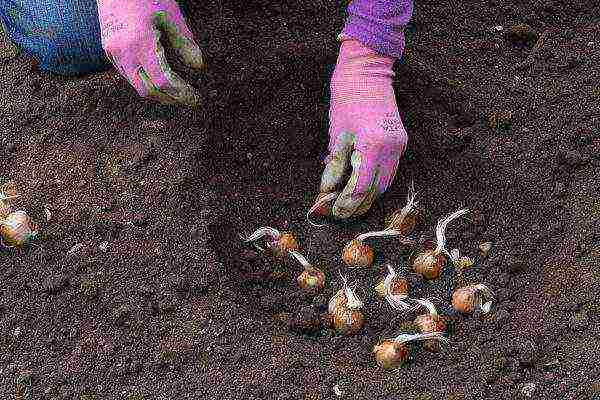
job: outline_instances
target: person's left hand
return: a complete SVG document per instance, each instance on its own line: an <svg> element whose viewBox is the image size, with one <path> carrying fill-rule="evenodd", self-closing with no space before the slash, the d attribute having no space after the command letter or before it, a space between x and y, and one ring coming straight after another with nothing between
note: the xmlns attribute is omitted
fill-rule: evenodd
<svg viewBox="0 0 600 400"><path fill-rule="evenodd" d="M394 179L399 160L403 153L407 142L407 135L398 112L392 83L394 59L379 54L355 40L343 40L341 47L336 68L331 80L330 134L329 153L322 177L320 189L321 193L330 193L341 190L332 208L332 214L335 218L342 219L363 214L369 209L375 198L385 191ZM353 168L348 180L344 183L350 163Z"/></svg>
<svg viewBox="0 0 600 400"><path fill-rule="evenodd" d="M200 97L194 88L174 72L167 62L164 50L160 42L161 34L166 34L170 45L178 52L185 64L194 69L204 69L205 65L201 51L185 21L180 9L175 0L97 0L102 37L102 44L108 57L122 75L128 79L131 84L141 96L151 98L167 104L180 103L194 106L199 104Z"/></svg>

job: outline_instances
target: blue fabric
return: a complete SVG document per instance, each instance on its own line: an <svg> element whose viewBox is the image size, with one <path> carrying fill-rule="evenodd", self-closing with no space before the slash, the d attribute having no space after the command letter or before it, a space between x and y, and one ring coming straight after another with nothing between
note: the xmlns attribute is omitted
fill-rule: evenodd
<svg viewBox="0 0 600 400"><path fill-rule="evenodd" d="M0 20L3 24L7 34L23 51L37 59L42 70L57 73L63 75L78 75L105 69L110 65L102 48L96 0L0 0Z"/></svg>

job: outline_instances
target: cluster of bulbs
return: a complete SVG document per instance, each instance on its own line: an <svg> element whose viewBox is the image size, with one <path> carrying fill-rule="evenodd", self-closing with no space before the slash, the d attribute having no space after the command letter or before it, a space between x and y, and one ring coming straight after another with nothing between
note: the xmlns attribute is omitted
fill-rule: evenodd
<svg viewBox="0 0 600 400"><path fill-rule="evenodd" d="M438 313L433 303L426 299L409 298L409 281L397 274L392 265L387 265L388 273L375 287L375 291L395 309L402 312L425 308L428 313L417 316L413 322L419 333L402 333L392 339L385 340L374 347L373 351L377 364L386 369L395 368L406 362L409 352L408 342L423 341L426 349L433 351L439 350L439 345L448 341L445 335L446 327L444 320ZM405 207L391 214L385 229L361 234L347 244L342 251L341 258L348 268L367 268L372 266L374 261L374 250L369 244L365 243L366 239L378 237L399 237L401 243L411 243L409 236L418 224L421 212L417 206L416 193L411 185ZM309 294L314 295L318 293L325 287L326 281L325 274L306 259L299 251L299 245L293 233L280 231L270 227L262 227L243 240L248 243L252 243L260 250L269 252L274 257L280 260L290 257L302 265L303 270L297 278L297 282L300 288ZM446 228L452 221L468 213L468 209L460 209L439 220L436 227L436 246L431 249L422 249L412 261L411 265L413 270L427 280L439 279L444 267L450 259L460 275L464 268L473 264L469 257L461 257L457 248L450 252L446 248ZM346 278L342 275L342 286L328 302L328 320L332 328L342 335L354 335L362 329L365 319L362 309L363 303L349 285ZM452 296L452 305L455 310L464 314L471 314L478 310L484 313L490 312L494 295L488 287L482 284L468 284L456 289ZM325 204L335 198L334 194L321 194L307 215L309 222L314 225L310 220L310 214L315 213L325 216L331 211ZM258 245L262 241L265 245Z"/></svg>

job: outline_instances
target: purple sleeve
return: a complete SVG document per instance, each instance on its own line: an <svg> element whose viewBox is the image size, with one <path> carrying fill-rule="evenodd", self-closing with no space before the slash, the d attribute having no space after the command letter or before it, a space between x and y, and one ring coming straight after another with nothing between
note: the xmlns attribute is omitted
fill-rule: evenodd
<svg viewBox="0 0 600 400"><path fill-rule="evenodd" d="M345 26L341 34L342 37L349 37L357 40L383 55L395 58L401 58L404 47L404 27L410 20L413 10L413 0L353 0L348 7L348 15Z"/></svg>

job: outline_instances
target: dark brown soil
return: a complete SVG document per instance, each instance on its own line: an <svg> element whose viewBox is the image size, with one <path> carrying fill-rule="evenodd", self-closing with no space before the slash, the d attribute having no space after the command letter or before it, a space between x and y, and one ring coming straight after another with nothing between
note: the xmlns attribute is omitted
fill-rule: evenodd
<svg viewBox="0 0 600 400"><path fill-rule="evenodd" d="M411 140L394 186L363 220L310 229L303 216L316 195L327 142L328 80L337 56L336 35L343 23L343 8L328 1L267 4L254 0L237 7L212 1L183 7L209 59L210 71L203 76L186 72L206 98L202 110L163 106L140 99L114 71L75 80L39 74L32 62L3 45L0 52L0 155L0 175L17 181L24 194L19 203L42 223L40 239L26 250L0 252L0 390L3 399L15 398L19 386L33 399L335 399L334 387L350 399L510 399L598 399L600 395L600 155L600 4L596 1L489 1L457 2L417 1L413 23L408 27L406 56L396 67L396 95ZM375 297L372 288L387 261L401 268L409 255L395 240L376 241L377 267L363 272L346 270L341 264L340 249L354 234L382 227L385 214L403 205L409 181L414 180L427 223L418 234L430 240L436 219L464 205L475 212L450 226L449 245L477 258L466 278L489 285L498 295L490 317L453 316L448 305L454 277L448 267L441 280L425 284L409 273L414 296L435 297L451 323L450 348L434 354L414 346L409 364L393 373L378 369L370 352L374 344L401 331L404 318ZM322 296L305 298L294 283L300 268L292 264L281 267L254 255L238 238L263 224L297 232L305 255L326 265L328 284ZM334 337L326 330L313 330L327 301L340 285L338 270L350 276L365 304L366 326L356 337ZM535 47L507 40L510 25L526 22L541 37ZM477 256L477 245L487 240L495 244L487 258ZM307 319L313 333L296 333ZM45 223L45 207L52 217Z"/></svg>

